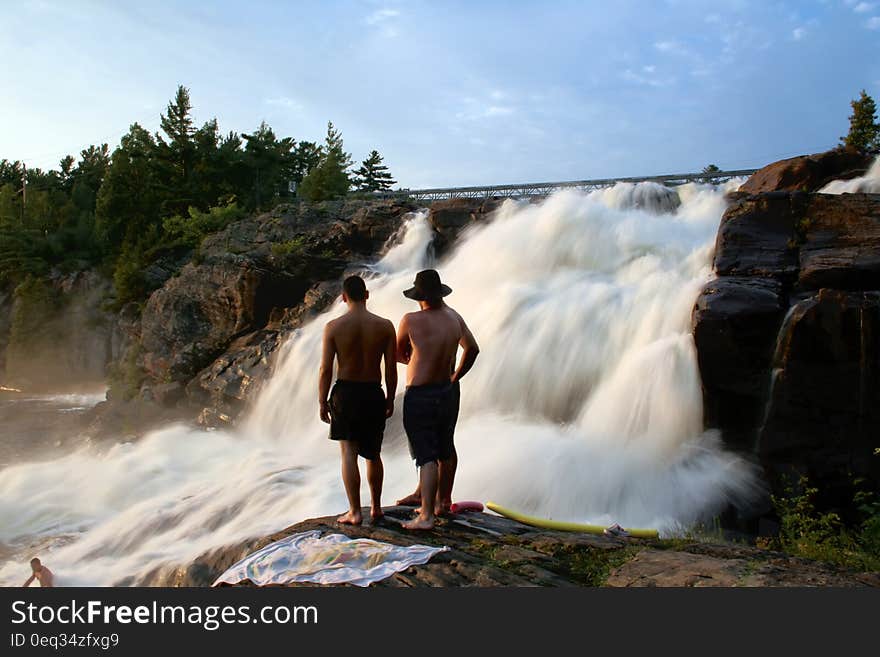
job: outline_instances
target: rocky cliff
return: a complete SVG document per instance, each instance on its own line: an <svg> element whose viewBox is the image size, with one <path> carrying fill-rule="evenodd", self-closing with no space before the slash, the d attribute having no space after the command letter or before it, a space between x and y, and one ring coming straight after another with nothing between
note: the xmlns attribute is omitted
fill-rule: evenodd
<svg viewBox="0 0 880 657"><path fill-rule="evenodd" d="M148 409L163 417L197 416L202 425L215 426L233 423L269 375L275 351L290 332L338 298L342 276L376 260L393 241L408 214L419 209L415 204L393 200L355 201L281 205L272 212L244 219L205 239L192 259L150 296L139 316L132 308L121 324L129 346L113 365L112 405L99 409L97 414L120 419L128 409L142 416ZM427 216L434 231L434 250L441 255L467 224L485 219L501 202L458 198L433 204ZM120 422L112 421L108 432Z"/></svg>
<svg viewBox="0 0 880 657"><path fill-rule="evenodd" d="M716 279L704 286L693 312L693 327L703 385L706 425L720 428L725 441L734 448L758 454L775 493L804 474L818 487L825 505L841 508L851 505L854 479L866 478L874 485L880 474L880 459L872 454L880 444L880 342L880 195L862 194L825 195L815 192L832 179L864 174L870 159L845 150L774 163L756 173L733 197L718 231L714 260Z"/></svg>

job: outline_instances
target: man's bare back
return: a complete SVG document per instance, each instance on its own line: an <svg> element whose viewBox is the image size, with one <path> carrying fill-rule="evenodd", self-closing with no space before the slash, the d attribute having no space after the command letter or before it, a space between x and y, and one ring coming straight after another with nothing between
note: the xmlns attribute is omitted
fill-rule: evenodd
<svg viewBox="0 0 880 657"><path fill-rule="evenodd" d="M473 337L459 314L444 303L439 307L425 309L405 315L402 319L398 336L398 359L407 364L407 386L414 386L446 382L453 379L458 346L463 343L473 343Z"/></svg>
<svg viewBox="0 0 880 657"><path fill-rule="evenodd" d="M23 587L28 587L35 580L40 583L41 588L54 587L54 577L52 571L35 559L31 562L32 570L32 574L23 585Z"/></svg>
<svg viewBox="0 0 880 657"><path fill-rule="evenodd" d="M360 524L362 520L360 504L360 477L358 455L367 460L367 474L371 495L371 516L374 522L382 517L381 494L384 472L380 454L386 420L393 414L397 382L396 336L393 323L370 312L365 307L370 294L363 279L357 275L346 278L343 284L343 299L349 308L346 314L328 323L325 328L319 378L319 403L321 420L331 425L329 439L340 442L342 458L342 477L349 503L349 511L337 519L342 524ZM334 360L337 361L337 382L330 391ZM385 394L382 393L380 364L384 358Z"/></svg>
<svg viewBox="0 0 880 657"><path fill-rule="evenodd" d="M380 382L382 377L380 366L382 358L395 338L395 331L392 322L376 315L365 309L348 313L328 323L325 332L325 339L332 340L337 360L337 378L350 381L369 382Z"/></svg>

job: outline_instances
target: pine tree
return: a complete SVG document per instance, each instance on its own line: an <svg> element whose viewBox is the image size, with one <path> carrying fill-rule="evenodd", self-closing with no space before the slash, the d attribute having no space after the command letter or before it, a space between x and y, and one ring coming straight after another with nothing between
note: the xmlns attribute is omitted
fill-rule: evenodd
<svg viewBox="0 0 880 657"><path fill-rule="evenodd" d="M850 117L850 129L847 136L841 138L841 142L847 146L853 147L863 150L880 147L880 125L877 121L875 100L862 89L859 99L851 101L853 113Z"/></svg>
<svg viewBox="0 0 880 657"><path fill-rule="evenodd" d="M191 114L191 105L189 91L185 86L179 84L175 97L168 105L165 113L160 115L160 126L166 137L156 133L156 150L159 178L164 189L163 213L170 214L185 212L189 205L193 203L192 174L196 147L193 139L195 131Z"/></svg>
<svg viewBox="0 0 880 657"><path fill-rule="evenodd" d="M396 182L388 172L388 167L384 165L382 156L374 149L362 163L361 167L355 171L355 183L359 191L363 191L372 192L389 190Z"/></svg>
<svg viewBox="0 0 880 657"><path fill-rule="evenodd" d="M299 195L307 201L316 202L343 197L351 186L351 182L348 171L352 164L351 155L345 152L341 134L334 127L332 122L328 122L328 128L321 160L305 177L299 187Z"/></svg>

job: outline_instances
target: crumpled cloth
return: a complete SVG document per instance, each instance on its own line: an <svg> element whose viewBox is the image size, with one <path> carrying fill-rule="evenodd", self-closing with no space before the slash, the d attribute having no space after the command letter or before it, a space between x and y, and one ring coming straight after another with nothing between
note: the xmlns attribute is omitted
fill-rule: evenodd
<svg viewBox="0 0 880 657"><path fill-rule="evenodd" d="M425 564L436 554L449 550L447 546L435 547L421 545L399 546L363 538L353 539L341 534L330 534L322 537L319 529L292 535L270 544L239 561L218 577L213 586L223 583L234 584L247 579L259 586L307 582L322 584L350 584L365 587L415 565Z"/></svg>

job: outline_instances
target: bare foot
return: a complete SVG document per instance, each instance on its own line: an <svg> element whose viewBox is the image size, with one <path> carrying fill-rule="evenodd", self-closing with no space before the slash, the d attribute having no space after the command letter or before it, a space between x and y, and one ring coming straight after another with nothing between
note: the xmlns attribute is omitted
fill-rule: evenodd
<svg viewBox="0 0 880 657"><path fill-rule="evenodd" d="M451 507L451 502L443 500L445 501L439 501L435 504L434 513L437 516L443 516L447 515L450 511Z"/></svg>
<svg viewBox="0 0 880 657"><path fill-rule="evenodd" d="M420 506L421 502L421 498L420 493L416 492L405 497L401 499L397 500L396 504L402 506Z"/></svg>
<svg viewBox="0 0 880 657"><path fill-rule="evenodd" d="M434 518L425 519L420 516L410 521L402 523L403 528L409 530L430 530L434 528L435 524Z"/></svg>
<svg viewBox="0 0 880 657"><path fill-rule="evenodd" d="M370 515L372 522L375 523L381 520L385 516L381 507L376 508L371 508Z"/></svg>
<svg viewBox="0 0 880 657"><path fill-rule="evenodd" d="M362 524L362 516L360 511L350 511L337 518L337 523L341 524L358 525Z"/></svg>

